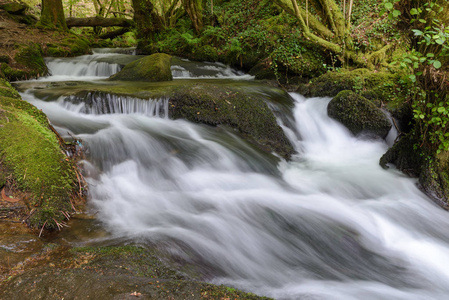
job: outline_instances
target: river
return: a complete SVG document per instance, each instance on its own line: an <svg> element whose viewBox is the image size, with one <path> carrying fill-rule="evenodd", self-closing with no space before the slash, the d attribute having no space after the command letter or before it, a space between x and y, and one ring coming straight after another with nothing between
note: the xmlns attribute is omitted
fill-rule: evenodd
<svg viewBox="0 0 449 300"><path fill-rule="evenodd" d="M279 121L298 153L289 161L259 151L228 129L211 127L167 118L167 98L143 99L111 96L92 97L89 105L69 97L40 99L35 88L22 92L22 97L44 111L61 134L68 137L67 132L81 139L87 152L84 166L90 187L90 210L97 212L98 219L112 237L133 241L166 242L172 254L202 265L210 282L232 286L278 299L447 299L449 295L449 221L447 213L436 205L418 189L416 179L409 178L392 168L384 171L377 161L388 148L386 141L358 139L337 122L327 117L326 108L330 98L306 98L292 92L286 101L293 104L282 109L292 109ZM121 68L110 61L116 59L134 59L125 54L97 53L91 56L69 59L53 59L46 61L53 75L34 83L80 80L97 83ZM184 61L172 68L176 84L182 84L188 80L226 80L231 84L246 84L257 90L251 77L220 64L200 64ZM270 96L260 87L268 102Z"/></svg>

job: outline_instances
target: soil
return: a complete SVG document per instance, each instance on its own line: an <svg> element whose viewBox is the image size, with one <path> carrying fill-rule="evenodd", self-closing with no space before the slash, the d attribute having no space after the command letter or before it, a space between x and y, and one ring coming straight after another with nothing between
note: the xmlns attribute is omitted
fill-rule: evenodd
<svg viewBox="0 0 449 300"><path fill-rule="evenodd" d="M13 15L0 8L0 57L5 56L9 58L9 65L16 68L17 64L14 60L15 55L19 50L21 48L17 45L36 43L40 44L44 52L46 52L47 44L59 44L64 39L71 35L61 31L43 28L39 28L34 25L23 24L25 15ZM31 21L36 22L38 21L32 16L28 16L27 22ZM8 0L0 0L0 5L12 2Z"/></svg>

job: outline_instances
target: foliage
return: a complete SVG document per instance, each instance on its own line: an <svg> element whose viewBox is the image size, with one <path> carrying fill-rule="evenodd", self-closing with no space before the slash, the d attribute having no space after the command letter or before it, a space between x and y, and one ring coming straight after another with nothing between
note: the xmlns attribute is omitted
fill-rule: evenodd
<svg viewBox="0 0 449 300"><path fill-rule="evenodd" d="M431 155L449 150L449 129L447 125L449 121L449 107L447 70L442 66L449 61L449 26L441 22L437 16L443 12L443 7L439 5L437 1L430 1L410 9L409 13L414 43L413 48L408 52L404 53L399 62L400 66L409 72L406 80L410 82L412 87L411 91L413 98L412 106L414 118L416 122L416 133L420 136L421 144ZM383 3L389 12L390 19L404 14L394 5L398 0L388 0Z"/></svg>

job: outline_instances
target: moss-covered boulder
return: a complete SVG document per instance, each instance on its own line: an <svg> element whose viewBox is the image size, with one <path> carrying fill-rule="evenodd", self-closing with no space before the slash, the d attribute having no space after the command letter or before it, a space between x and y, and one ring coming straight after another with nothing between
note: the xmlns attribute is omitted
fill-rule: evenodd
<svg viewBox="0 0 449 300"><path fill-rule="evenodd" d="M82 36L76 35L70 35L65 37L61 40L57 42L49 43L44 47L44 52L46 56L55 57L70 57L83 55L91 53L90 45L90 41Z"/></svg>
<svg viewBox="0 0 449 300"><path fill-rule="evenodd" d="M391 124L387 116L383 112L367 99L349 90L340 92L340 93L330 101L327 110L330 117L340 122L344 125L355 135L364 134L376 137L385 138L391 128Z"/></svg>
<svg viewBox="0 0 449 300"><path fill-rule="evenodd" d="M0 161L1 169L5 171L11 180L8 190L13 193L17 193L17 198L28 207L28 212L31 213L28 219L32 227L39 227L54 228L66 218L66 213L72 211L71 200L79 191L76 167L62 150L61 146L55 134L51 129L45 114L32 105L20 99L19 95L5 82L0 82Z"/></svg>
<svg viewBox="0 0 449 300"><path fill-rule="evenodd" d="M166 54L161 53L157 53L140 59L126 65L121 71L114 75L109 78L109 80L136 81L147 81L151 82L162 81L168 81L172 80L171 65L171 56Z"/></svg>
<svg viewBox="0 0 449 300"><path fill-rule="evenodd" d="M236 129L262 149L270 152L274 152L287 159L294 153L293 147L276 121L274 114L263 100L254 95L246 94L243 90L229 87L211 84L195 84L197 85L184 87L177 91L170 100L169 109L169 116L174 119L183 118L193 122L206 124L214 126L221 125L227 125Z"/></svg>
<svg viewBox="0 0 449 300"><path fill-rule="evenodd" d="M38 44L34 43L27 45L18 45L19 50L17 52L14 58L16 63L13 67L5 63L0 63L0 69L8 80L12 81L28 79L37 78L48 74L48 69L44 61L42 47Z"/></svg>
<svg viewBox="0 0 449 300"><path fill-rule="evenodd" d="M435 202L444 208L449 210L449 151L443 151L434 157L427 155L424 148L419 147L420 142L413 131L404 136L387 151L380 159L380 165L384 168L388 168L388 164L393 164L401 171L410 176L419 178L419 182L423 191Z"/></svg>
<svg viewBox="0 0 449 300"><path fill-rule="evenodd" d="M343 90L350 90L356 92L373 101L379 100L377 101L389 102L395 98L398 98L397 90L400 86L399 84L400 74L394 74L387 72L374 72L367 69L363 69L347 70L343 69L338 71L328 72L311 80L308 84L304 84L299 87L298 92L309 97L324 97L326 96L333 97Z"/></svg>
<svg viewBox="0 0 449 300"><path fill-rule="evenodd" d="M28 7L27 5L23 3L13 2L8 2L6 3L1 3L0 5L0 9L2 9L11 14L16 15L23 15Z"/></svg>

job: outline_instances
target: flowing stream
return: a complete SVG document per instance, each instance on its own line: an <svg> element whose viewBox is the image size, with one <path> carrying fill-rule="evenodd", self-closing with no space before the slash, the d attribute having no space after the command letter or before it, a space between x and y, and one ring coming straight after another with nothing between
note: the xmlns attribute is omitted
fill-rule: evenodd
<svg viewBox="0 0 449 300"><path fill-rule="evenodd" d="M136 241L170 242L172 252L188 260L200 262L209 273L208 281L225 284L278 299L443 299L449 298L449 215L427 198L416 186L416 180L408 178L394 169L383 170L377 162L388 147L386 141L357 139L338 123L327 117L326 108L330 98L306 98L292 92L293 108L282 124L298 153L288 162L257 150L234 133L224 128L215 128L167 118L167 99L140 100L129 97L101 97L87 104L70 97L61 97L56 101L43 101L31 90L21 94L23 98L43 110L63 135L69 132L82 140L88 152L85 167L90 185L92 210L98 210L98 217L112 235ZM115 65L100 65L75 74L63 73L68 64L88 63L112 54L97 53L93 56L62 60L49 60L48 64L54 76L42 80L52 81L61 76L71 80L83 80L107 76L116 71ZM247 76L222 65L205 64L208 70L223 68L209 77L251 79ZM194 75L184 66L176 66L171 69L178 77Z"/></svg>

